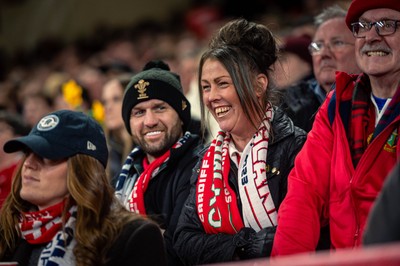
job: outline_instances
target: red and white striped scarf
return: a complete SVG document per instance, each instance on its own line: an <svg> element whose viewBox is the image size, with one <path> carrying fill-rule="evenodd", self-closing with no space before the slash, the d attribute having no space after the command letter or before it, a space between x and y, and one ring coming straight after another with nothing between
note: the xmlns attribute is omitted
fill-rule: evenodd
<svg viewBox="0 0 400 266"><path fill-rule="evenodd" d="M235 234L244 226L253 228L257 231L263 228L275 225L277 224L277 213L274 204L270 195L266 175L266 162L270 128L270 124L273 119L273 108L269 106L259 129L245 148L240 159L238 171L238 183L240 196L242 207L243 221L241 218L236 200L236 195L229 185L229 175L230 165L229 150L230 136L222 131L218 132L216 139L214 139L203 159L196 187L196 197L197 211L206 233L212 234L219 233Z"/></svg>
<svg viewBox="0 0 400 266"><path fill-rule="evenodd" d="M54 236L62 227L62 213L64 209L65 203L63 200L62 202L39 211L31 212L25 212L21 214L19 225L23 237L28 243L33 244L40 244L49 242ZM67 219L71 216L67 213Z"/></svg>
<svg viewBox="0 0 400 266"><path fill-rule="evenodd" d="M76 242L74 238L75 225L77 212L77 206L72 206L66 214L66 220L63 228L62 214L65 206L65 200L55 205L40 211L22 213L20 218L19 225L23 237L29 244L46 244L46 246L43 250L38 261L38 265L42 266L49 265L71 265L75 264L75 258L73 252Z"/></svg>

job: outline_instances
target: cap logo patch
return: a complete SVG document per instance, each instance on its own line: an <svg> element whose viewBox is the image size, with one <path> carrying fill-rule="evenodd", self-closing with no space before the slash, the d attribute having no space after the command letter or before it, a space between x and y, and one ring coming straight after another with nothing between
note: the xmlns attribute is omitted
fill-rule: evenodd
<svg viewBox="0 0 400 266"><path fill-rule="evenodd" d="M182 99L182 111L186 109L187 108L187 104L185 100L184 102Z"/></svg>
<svg viewBox="0 0 400 266"><path fill-rule="evenodd" d="M51 130L57 126L59 122L59 118L55 115L49 115L41 119L37 125L37 129L40 131L47 131Z"/></svg>
<svg viewBox="0 0 400 266"><path fill-rule="evenodd" d="M87 142L87 150L91 150L95 151L97 148L96 147L92 142L88 141Z"/></svg>
<svg viewBox="0 0 400 266"><path fill-rule="evenodd" d="M137 84L134 87L138 90L139 94L139 96L137 98L138 100L143 99L149 98L149 97L146 93L147 87L145 86L149 86L149 82L145 82L142 78L142 80L139 80Z"/></svg>

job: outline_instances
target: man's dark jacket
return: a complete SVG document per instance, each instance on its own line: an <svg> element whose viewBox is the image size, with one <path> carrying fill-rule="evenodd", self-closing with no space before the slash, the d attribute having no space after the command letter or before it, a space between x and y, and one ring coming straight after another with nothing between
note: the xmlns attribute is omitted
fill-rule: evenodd
<svg viewBox="0 0 400 266"><path fill-rule="evenodd" d="M157 222L164 231L165 246L167 250L168 265L182 265L173 248L172 240L182 207L189 193L190 187L190 179L193 168L197 162L198 158L197 153L201 150L202 146L200 136L192 134L179 149L171 149L170 157L168 161L161 165L158 173L149 182L148 187L144 194L144 203L147 216ZM129 177L126 182L131 178L136 179L143 171L143 159L145 155L143 151L139 151L133 159L133 166L130 170ZM131 188L126 190L130 195Z"/></svg>

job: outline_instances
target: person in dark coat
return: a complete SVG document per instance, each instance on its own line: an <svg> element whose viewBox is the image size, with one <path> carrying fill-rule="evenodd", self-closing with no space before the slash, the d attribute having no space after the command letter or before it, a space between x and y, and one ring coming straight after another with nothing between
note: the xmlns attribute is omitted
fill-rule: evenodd
<svg viewBox="0 0 400 266"><path fill-rule="evenodd" d="M293 165L294 159L306 139L306 133L293 125L292 121L274 104L276 96L270 81L270 68L277 59L277 44L269 29L262 25L239 19L227 23L212 39L208 49L201 56L199 71L199 87L203 107L206 106L218 123L220 130L210 146L204 150L192 176L190 194L182 210L174 240L176 250L186 265L193 265L267 257L271 252L279 206L285 196L287 188L287 177ZM203 112L202 121L207 123Z"/></svg>
<svg viewBox="0 0 400 266"><path fill-rule="evenodd" d="M325 9L315 17L314 22L316 27L316 31L312 41L308 48L312 58L313 69L314 77L306 79L284 89L284 100L281 107L285 110L296 126L301 128L308 132L311 130L315 117L316 113L326 97L327 93L331 90L335 80L336 71L343 71L349 73L359 73L360 70L356 63L354 46L355 40L345 23L346 11L337 5L333 5Z"/></svg>
<svg viewBox="0 0 400 266"><path fill-rule="evenodd" d="M0 261L16 261L20 265L162 265L166 265L166 254L161 231L157 224L136 214L127 211L116 199L105 170L108 158L106 140L101 125L84 113L67 110L61 110L49 114L42 118L27 136L8 141L3 148L8 153L23 151L24 157L13 182L12 189L1 210L0 221Z"/></svg>
<svg viewBox="0 0 400 266"><path fill-rule="evenodd" d="M396 242L400 242L400 209L398 205L400 201L400 162L396 164L386 180L381 191L372 208L368 218L366 227L363 238L363 245L375 245Z"/></svg>
<svg viewBox="0 0 400 266"><path fill-rule="evenodd" d="M169 66L162 61L150 61L142 71L133 76L125 91L122 106L122 116L127 130L132 137L135 147L127 158L123 166L116 185L116 196L128 210L135 212L154 220L162 227L169 265L182 265L180 260L173 248L172 240L182 207L189 193L191 172L197 161L197 153L202 147L201 140L199 136L187 131L191 123L190 104L184 96L180 80L178 75L170 71Z"/></svg>

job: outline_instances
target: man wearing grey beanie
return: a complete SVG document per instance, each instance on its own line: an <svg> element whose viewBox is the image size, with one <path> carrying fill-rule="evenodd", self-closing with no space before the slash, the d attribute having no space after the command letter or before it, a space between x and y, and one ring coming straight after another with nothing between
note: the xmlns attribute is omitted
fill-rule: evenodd
<svg viewBox="0 0 400 266"><path fill-rule="evenodd" d="M142 71L133 76L125 91L122 108L122 116L127 130L132 137L135 147L127 158L123 166L116 185L116 196L128 210L147 216L156 221L163 230L169 265L182 265L182 263L172 248L172 239L182 207L189 193L191 172L198 160L197 153L202 147L200 137L187 131L191 121L190 104L183 94L182 86L178 75L170 71L169 66L161 61L152 61L146 64Z"/></svg>

